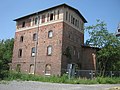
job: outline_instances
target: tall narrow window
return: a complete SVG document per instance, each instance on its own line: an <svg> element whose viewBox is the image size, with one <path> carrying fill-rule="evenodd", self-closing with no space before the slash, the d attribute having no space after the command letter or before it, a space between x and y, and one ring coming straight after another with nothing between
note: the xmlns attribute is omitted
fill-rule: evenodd
<svg viewBox="0 0 120 90"><path fill-rule="evenodd" d="M50 16L50 21L53 20L53 13L51 13Z"/></svg>
<svg viewBox="0 0 120 90"><path fill-rule="evenodd" d="M47 15L47 21L49 21L49 12Z"/></svg>
<svg viewBox="0 0 120 90"><path fill-rule="evenodd" d="M51 75L51 64L47 64L45 67L45 75Z"/></svg>
<svg viewBox="0 0 120 90"><path fill-rule="evenodd" d="M48 33L48 38L52 38L53 36L53 31L51 29Z"/></svg>
<svg viewBox="0 0 120 90"><path fill-rule="evenodd" d="M78 50L78 60L80 57L79 51Z"/></svg>
<svg viewBox="0 0 120 90"><path fill-rule="evenodd" d="M16 71L18 72L22 71L19 69L21 69L21 65L19 64L17 64Z"/></svg>
<svg viewBox="0 0 120 90"><path fill-rule="evenodd" d="M58 12L57 19L59 19L59 9Z"/></svg>
<svg viewBox="0 0 120 90"><path fill-rule="evenodd" d="M66 21L68 18L68 12L66 10Z"/></svg>
<svg viewBox="0 0 120 90"><path fill-rule="evenodd" d="M32 64L31 63L29 73L32 74L34 74L34 65Z"/></svg>
<svg viewBox="0 0 120 90"><path fill-rule="evenodd" d="M45 15L42 15L42 23L46 22L45 21Z"/></svg>
<svg viewBox="0 0 120 90"><path fill-rule="evenodd" d="M20 42L23 42L23 36L20 37Z"/></svg>
<svg viewBox="0 0 120 90"><path fill-rule="evenodd" d="M18 53L18 57L21 58L22 56L22 49L19 49Z"/></svg>
<svg viewBox="0 0 120 90"><path fill-rule="evenodd" d="M52 54L52 46L48 46L47 49L47 55L51 56Z"/></svg>
<svg viewBox="0 0 120 90"><path fill-rule="evenodd" d="M25 27L25 20L22 24L22 27Z"/></svg>
<svg viewBox="0 0 120 90"><path fill-rule="evenodd" d="M31 56L34 57L35 55L35 48L34 46L31 50Z"/></svg>
<svg viewBox="0 0 120 90"><path fill-rule="evenodd" d="M70 21L70 12L69 14L69 23Z"/></svg>
<svg viewBox="0 0 120 90"><path fill-rule="evenodd" d="M35 20L35 24L36 26L38 22L38 18L36 16Z"/></svg>
<svg viewBox="0 0 120 90"><path fill-rule="evenodd" d="M33 35L33 41L36 41L37 39L37 34L35 32Z"/></svg>

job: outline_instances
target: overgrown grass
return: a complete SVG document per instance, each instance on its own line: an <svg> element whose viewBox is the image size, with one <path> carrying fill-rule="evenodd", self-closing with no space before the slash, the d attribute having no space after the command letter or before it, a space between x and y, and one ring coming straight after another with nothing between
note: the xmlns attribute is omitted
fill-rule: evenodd
<svg viewBox="0 0 120 90"><path fill-rule="evenodd" d="M4 80L12 81L13 80L31 81L35 81L48 82L57 83L61 83L76 84L120 84L120 77L112 77L114 78L106 77L98 77L94 79L90 80L92 79L80 78L76 78L68 79L67 75L59 76L41 76L35 75L25 74L14 72L10 72L7 78L4 78Z"/></svg>

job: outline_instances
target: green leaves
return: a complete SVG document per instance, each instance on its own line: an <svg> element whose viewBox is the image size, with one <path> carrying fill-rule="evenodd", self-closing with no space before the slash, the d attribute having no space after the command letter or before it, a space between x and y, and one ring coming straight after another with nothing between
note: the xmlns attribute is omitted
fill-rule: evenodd
<svg viewBox="0 0 120 90"><path fill-rule="evenodd" d="M8 63L10 63L12 58L13 47L14 39L8 39L6 40L0 40L0 79L3 79L7 74L5 73L7 73L9 68Z"/></svg>
<svg viewBox="0 0 120 90"><path fill-rule="evenodd" d="M120 63L118 66L118 64L120 61L120 39L116 37L113 33L109 33L107 29L107 26L103 21L97 20L97 24L95 25L90 26L86 27L87 32L88 31L90 37L91 38L87 40L86 43L87 45L100 48L100 49L97 53L97 60L98 66L97 64L98 69L102 71L109 70L119 70L120 66Z"/></svg>

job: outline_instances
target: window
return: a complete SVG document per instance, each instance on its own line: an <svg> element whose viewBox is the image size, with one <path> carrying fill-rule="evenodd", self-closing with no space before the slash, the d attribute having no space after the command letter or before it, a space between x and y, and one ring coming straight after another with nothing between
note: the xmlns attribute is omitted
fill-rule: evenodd
<svg viewBox="0 0 120 90"><path fill-rule="evenodd" d="M75 21L75 26L77 26L77 18Z"/></svg>
<svg viewBox="0 0 120 90"><path fill-rule="evenodd" d="M70 21L70 12L69 14L69 23Z"/></svg>
<svg viewBox="0 0 120 90"><path fill-rule="evenodd" d="M75 18L73 16L73 26L75 23Z"/></svg>
<svg viewBox="0 0 120 90"><path fill-rule="evenodd" d="M37 34L35 32L33 35L33 41L36 41L37 39Z"/></svg>
<svg viewBox="0 0 120 90"><path fill-rule="evenodd" d="M38 18L36 16L35 20L35 24L36 26L38 22Z"/></svg>
<svg viewBox="0 0 120 90"><path fill-rule="evenodd" d="M20 37L20 42L23 42L23 36Z"/></svg>
<svg viewBox="0 0 120 90"><path fill-rule="evenodd" d="M57 19L59 19L59 9L58 12Z"/></svg>
<svg viewBox="0 0 120 90"><path fill-rule="evenodd" d="M32 64L31 63L29 73L32 74L34 74L34 65Z"/></svg>
<svg viewBox="0 0 120 90"><path fill-rule="evenodd" d="M31 56L34 57L35 55L35 48L34 46L31 50Z"/></svg>
<svg viewBox="0 0 120 90"><path fill-rule="evenodd" d="M51 29L48 33L48 38L52 38L53 36L53 31Z"/></svg>
<svg viewBox="0 0 120 90"><path fill-rule="evenodd" d="M45 75L51 75L51 64L47 64L45 67Z"/></svg>
<svg viewBox="0 0 120 90"><path fill-rule="evenodd" d="M53 20L53 13L51 13L50 16L50 21Z"/></svg>
<svg viewBox="0 0 120 90"><path fill-rule="evenodd" d="M22 49L19 49L18 53L18 57L21 58L22 56Z"/></svg>
<svg viewBox="0 0 120 90"><path fill-rule="evenodd" d="M22 27L25 27L25 20L22 24Z"/></svg>
<svg viewBox="0 0 120 90"><path fill-rule="evenodd" d="M68 18L68 12L66 12L66 21Z"/></svg>
<svg viewBox="0 0 120 90"><path fill-rule="evenodd" d="M47 55L50 56L52 55L52 46L48 46L47 49Z"/></svg>
<svg viewBox="0 0 120 90"><path fill-rule="evenodd" d="M22 71L19 69L21 69L21 65L19 64L17 64L16 71L18 72Z"/></svg>
<svg viewBox="0 0 120 90"><path fill-rule="evenodd" d="M46 22L45 21L45 15L42 15L42 23Z"/></svg>
<svg viewBox="0 0 120 90"><path fill-rule="evenodd" d="M49 21L49 12L47 15L47 21Z"/></svg>

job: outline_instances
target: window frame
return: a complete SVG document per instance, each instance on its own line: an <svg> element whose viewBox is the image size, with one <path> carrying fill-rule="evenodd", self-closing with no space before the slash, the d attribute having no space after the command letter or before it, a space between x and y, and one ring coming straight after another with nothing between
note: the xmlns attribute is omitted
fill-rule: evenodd
<svg viewBox="0 0 120 90"><path fill-rule="evenodd" d="M23 42L24 38L24 36L20 36L20 42Z"/></svg>
<svg viewBox="0 0 120 90"><path fill-rule="evenodd" d="M49 30L51 31L48 31L48 38L52 38L53 36L53 30Z"/></svg>
<svg viewBox="0 0 120 90"><path fill-rule="evenodd" d="M52 54L52 48L53 50L52 45L49 45L47 48L47 56L51 56Z"/></svg>
<svg viewBox="0 0 120 90"><path fill-rule="evenodd" d="M34 47L32 47L31 50L31 56L34 57L35 57L36 52L36 48Z"/></svg>
<svg viewBox="0 0 120 90"><path fill-rule="evenodd" d="M21 58L22 56L22 51L23 53L22 49L19 49L18 53L18 57Z"/></svg>
<svg viewBox="0 0 120 90"><path fill-rule="evenodd" d="M33 36L33 41L36 41L37 39L37 33L34 33Z"/></svg>

